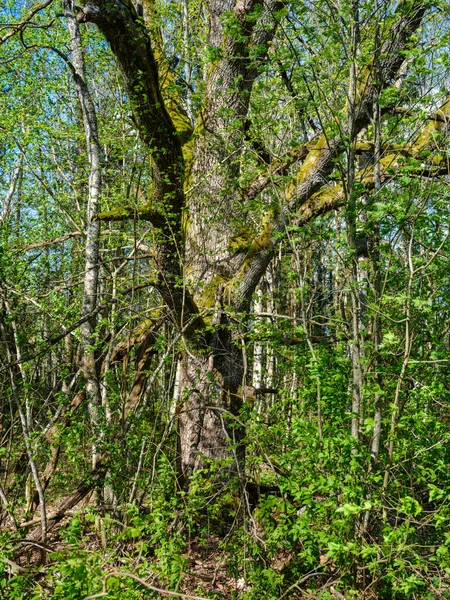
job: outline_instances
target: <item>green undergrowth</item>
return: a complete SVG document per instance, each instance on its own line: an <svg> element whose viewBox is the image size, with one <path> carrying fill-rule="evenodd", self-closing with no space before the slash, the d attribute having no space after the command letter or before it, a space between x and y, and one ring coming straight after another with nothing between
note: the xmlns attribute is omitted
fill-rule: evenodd
<svg viewBox="0 0 450 600"><path fill-rule="evenodd" d="M336 411L334 426L324 426L321 437L312 418L297 405L289 425L268 410L266 422L254 421L248 432L253 478L258 470L261 495L256 506L243 492L237 481L222 483L223 463L196 473L188 493L179 493L169 460L160 459L153 487L141 504L120 505L112 510L91 507L77 512L61 526L44 565L36 566L36 552L19 561L24 571L14 570L14 536L2 535L0 597L10 600L84 600L92 596L124 600L163 597L145 585L211 598L240 598L249 600L315 596L324 600L333 598L331 587L349 598L372 598L405 600L412 598L431 600L450 598L450 505L450 475L448 471L448 446L440 443L422 454L416 444L414 457L407 446L407 433L413 423L420 435L420 412L404 413L401 423L405 438L400 437L396 464L387 491L383 491L383 467L368 472L369 457L349 435L337 433L339 421L348 418L344 411ZM437 439L442 432L438 423L424 423L422 418L423 437L432 425ZM274 456L274 445L283 431L283 451Z"/></svg>

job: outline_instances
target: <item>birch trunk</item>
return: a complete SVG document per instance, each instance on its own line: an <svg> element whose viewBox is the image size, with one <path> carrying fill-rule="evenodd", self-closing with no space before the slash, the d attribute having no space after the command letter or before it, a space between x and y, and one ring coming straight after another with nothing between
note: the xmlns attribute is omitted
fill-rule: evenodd
<svg viewBox="0 0 450 600"><path fill-rule="evenodd" d="M359 29L358 2L353 2L353 11L354 19L351 26L351 58L349 88L348 96L349 116L348 124L349 138L347 153L347 177L346 181L347 219L347 233L348 243L351 250L350 279L351 325L352 340L350 349L351 353L352 369L351 403L352 413L351 434L355 441L359 441L359 433L362 404L362 390L363 386L361 362L361 319L359 251L357 245L357 207L355 197L355 176L356 170L355 155L356 129L355 125L358 88L357 56L359 51L360 36Z"/></svg>
<svg viewBox="0 0 450 600"><path fill-rule="evenodd" d="M64 10L70 36L70 47L72 63L72 72L81 107L86 141L87 153L90 169L88 187L85 257L84 287L81 314L82 318L93 314L97 305L98 280L99 272L99 244L100 224L97 218L101 189L101 150L98 137L96 113L92 98L85 80L85 72L82 43L78 24L74 15L74 3L70 0L63 0ZM91 423L95 437L99 437L101 431L99 410L101 405L101 398L100 387L96 364L95 337L96 318L93 316L83 322L81 329L82 343L84 351L82 362L82 367L86 381L86 392L88 400L88 407ZM92 459L94 469L98 459L98 451L94 442Z"/></svg>

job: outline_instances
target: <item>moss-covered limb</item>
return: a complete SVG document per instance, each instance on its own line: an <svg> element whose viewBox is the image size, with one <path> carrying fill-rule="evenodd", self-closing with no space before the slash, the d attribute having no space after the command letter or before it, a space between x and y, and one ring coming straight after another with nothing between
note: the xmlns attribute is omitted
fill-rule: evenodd
<svg viewBox="0 0 450 600"><path fill-rule="evenodd" d="M341 182L336 184L326 187L313 194L298 210L296 215L293 220L293 223L298 226L304 225L313 219L321 215L336 209L344 205L346 197L344 187ZM387 171L397 170L399 166L399 155L394 153L386 156L381 159L381 165L382 179L385 179ZM362 170L357 175L356 180L367 191L373 188L374 182L374 167L370 167Z"/></svg>
<svg viewBox="0 0 450 600"><path fill-rule="evenodd" d="M115 0L88 0L76 18L80 21L92 21L97 25L109 43L122 71L126 88L132 107L134 116L141 138L150 151L155 166L154 173L156 194L160 197L154 199L161 205L170 198L170 211L173 217L175 211L180 213L184 203L182 184L184 168L181 146L176 129L165 105L161 89L158 67L151 41L141 19L131 5Z"/></svg>
<svg viewBox="0 0 450 600"><path fill-rule="evenodd" d="M82 22L94 22L108 41L122 71L134 118L141 138L151 154L153 170L152 204L157 225L155 229L155 263L158 275L157 287L168 307L170 317L176 325L193 344L202 345L202 338L197 334L205 325L190 291L183 285L182 266L180 259L183 249L182 217L185 205L184 186L184 161L181 144L175 127L165 105L161 89L157 63L149 35L136 11L130 3L124 3L119 0L88 0L76 18Z"/></svg>
<svg viewBox="0 0 450 600"><path fill-rule="evenodd" d="M365 153L374 153L375 147L374 142L366 140L362 141L355 141L355 154L359 155ZM401 153L408 150L405 146L400 144L384 144L383 147L383 152L397 152Z"/></svg>
<svg viewBox="0 0 450 600"><path fill-rule="evenodd" d="M139 207L125 206L117 207L109 211L98 212L97 219L101 221L124 221L130 219L149 221L156 226L161 226L165 220L162 215L147 205L137 206Z"/></svg>
<svg viewBox="0 0 450 600"><path fill-rule="evenodd" d="M158 70L160 86L167 110L171 118L177 132L178 137L182 145L186 144L191 137L193 132L193 126L184 107L184 103L180 93L179 85L176 82L179 76L173 70L163 51L163 41L160 29L154 24L158 22L157 11L154 0L142 0L143 14L143 18L151 39L154 55Z"/></svg>
<svg viewBox="0 0 450 600"><path fill-rule="evenodd" d="M397 144L383 144L383 152L398 152L407 156L416 156L425 149L445 151L445 148L439 148L439 134L449 129L450 125L450 93L445 101L435 113L429 113L421 116L421 118L429 122L423 126L419 133L412 141L405 145ZM374 143L369 140L355 142L355 153L374 152ZM402 115L411 117L413 116L418 117L417 112L400 107L396 107L386 110L385 115Z"/></svg>
<svg viewBox="0 0 450 600"><path fill-rule="evenodd" d="M434 113L427 113L421 116L423 117L421 118L432 121L437 121L448 125L449 119L449 115L441 112L441 109L437 109L439 110ZM400 115L404 116L415 117L417 113L416 111L403 107L395 107L388 110L387 112L392 115Z"/></svg>
<svg viewBox="0 0 450 600"><path fill-rule="evenodd" d="M239 282L239 273L236 279L234 306L247 306L256 286L272 258L277 235L284 229L285 222L293 218L290 216L304 204L328 182L337 156L343 151L346 139L355 137L370 123L373 105L381 89L388 87L395 78L404 60L404 52L410 43L411 37L420 26L428 5L421 0L403 0L396 9L397 19L388 33L380 53L381 59L378 65L376 83L374 79L374 69L367 67L361 77L356 102L354 103L352 119L341 123L339 135L334 135L331 130L323 134L309 151L296 175L285 190L286 204L279 217L272 225L273 236L271 242L266 244L265 249L258 250L247 260L247 264L240 269L242 275Z"/></svg>
<svg viewBox="0 0 450 600"><path fill-rule="evenodd" d="M245 252L246 256L244 262L244 264L253 257L253 255L265 249L272 244L273 234L273 224L279 211L277 208L271 208L266 214L263 219L260 232L256 233L250 229L243 229L229 241L229 250L234 254ZM239 272L233 279L242 275L242 265Z"/></svg>
<svg viewBox="0 0 450 600"><path fill-rule="evenodd" d="M450 127L450 95L448 95L445 103L440 108L437 113L443 120L434 119L428 122L411 144L410 149L411 152L417 154L425 150L430 150L439 149L441 145L439 141L439 134Z"/></svg>
<svg viewBox="0 0 450 600"><path fill-rule="evenodd" d="M299 207L321 188L328 179L333 167L333 161L342 150L346 140L350 137L354 138L360 131L370 123L373 103L378 96L379 88L385 88L391 85L404 60L404 51L408 46L411 37L421 24L428 5L421 0L412 1L404 0L397 8L398 19L389 32L381 50L377 81L374 83L374 70L370 65L364 69L359 81L357 97L353 107L353 113L351 121L343 121L340 126L341 133L333 138L331 131L325 132L308 154L296 175L285 190L285 195L289 205L289 210Z"/></svg>
<svg viewBox="0 0 450 600"><path fill-rule="evenodd" d="M383 157L380 162L381 180L383 182L390 180L402 172L402 167L407 167L408 176L425 177L436 177L448 174L449 168L447 155L430 155L428 159L414 165L408 164L406 156L392 153ZM316 193L304 204L300 207L294 220L297 226L304 225L319 216L343 206L346 198L342 184L338 184L323 189ZM374 188L374 166L359 172L356 179L366 192ZM409 153L408 157L413 157L413 153Z"/></svg>
<svg viewBox="0 0 450 600"><path fill-rule="evenodd" d="M318 149L320 149L320 144L324 144L324 139L321 135L321 138L315 137L305 145L294 148L281 158L275 161L265 170L254 179L242 193L246 200L252 200L257 196L279 177L285 175L290 167L296 162L308 158L310 166L318 157ZM374 151L374 145L372 141L358 141L355 146L355 150L357 154ZM402 151L405 147L393 144L384 148L390 151ZM319 148L316 146L319 142Z"/></svg>
<svg viewBox="0 0 450 600"><path fill-rule="evenodd" d="M235 274L226 284L226 296L229 300L229 304L233 306L237 311L247 311L249 307L252 295L264 272L272 259L277 242L277 235L281 230L279 226L278 219L280 212L279 207L272 207L264 217L260 233L252 238L241 263Z"/></svg>
<svg viewBox="0 0 450 600"><path fill-rule="evenodd" d="M277 224L277 218L279 211L271 210L266 215L263 221L261 232L257 235L250 231L243 231L232 239L230 245L230 250L236 252L245 252L245 256L238 271L232 279L225 283L225 295L229 303L234 305L239 311L244 309L250 290L257 282L260 271L269 265L276 243L276 235L280 233L282 228ZM448 172L448 156L432 154L425 159L415 165L408 164L408 159L418 157L427 146L424 142L424 137L420 133L421 144L416 147L414 143L408 147L394 146L398 151L388 153L380 160L381 181L389 180L401 173L402 167L407 167L408 176L439 176ZM319 216L343 206L346 198L343 185L338 184L323 188L314 194L299 208L292 222L299 226L304 225ZM366 192L374 188L374 166L364 169L359 172L356 179ZM369 151L368 142L360 146L361 151ZM428 127L428 139L431 144L434 138L432 133ZM395 148L392 144L389 149Z"/></svg>
<svg viewBox="0 0 450 600"><path fill-rule="evenodd" d="M252 181L243 193L246 200L252 200L263 191L271 183L278 177L285 175L288 170L296 161L304 159L308 155L309 151L308 146L300 146L293 149L280 159L272 163L264 172L259 174L257 178Z"/></svg>
<svg viewBox="0 0 450 600"><path fill-rule="evenodd" d="M217 312L217 306L221 303L228 304L229 298L226 297L225 292L227 282L225 278L220 275L216 275L213 279L202 291L196 300L198 306L202 313L205 324L210 327L213 324L214 316Z"/></svg>
<svg viewBox="0 0 450 600"><path fill-rule="evenodd" d="M313 194L299 209L293 221L294 224L298 226L306 224L314 218L341 207L345 202L346 197L344 187L341 182L336 184L326 187ZM391 153L381 159L380 164L383 181L387 173L398 169L400 165L399 160L399 155L396 153ZM356 179L363 188L367 191L373 188L374 182L374 166L362 170L357 174Z"/></svg>
<svg viewBox="0 0 450 600"><path fill-rule="evenodd" d="M345 195L342 184L337 184L339 185L329 187L316 193L304 204L300 208L293 222L295 225L299 226L304 225L313 219L321 215L341 207L345 201Z"/></svg>
<svg viewBox="0 0 450 600"><path fill-rule="evenodd" d="M135 327L131 333L123 340L118 343L113 349L111 356L111 362L122 360L133 349L138 345L145 343L147 347L150 342L154 343L156 334L167 319L167 315L163 313L163 307L155 308L155 314L151 317L145 319Z"/></svg>
<svg viewBox="0 0 450 600"><path fill-rule="evenodd" d="M182 98L180 94L179 87L176 83L177 75L172 69L166 57L162 51L158 49L155 52L155 58L157 62L161 85L162 94L164 98L167 110L176 129L178 138L183 147L191 138L193 133L193 127L188 115L184 108Z"/></svg>
<svg viewBox="0 0 450 600"><path fill-rule="evenodd" d="M440 117L430 119L410 143L403 145L395 144L383 145L383 152L384 156L381 160L381 169L383 173L389 168L393 168L397 169L408 158L420 159L421 163L415 168L409 168L409 172L412 172L418 175L422 173L428 173L441 174L441 168L448 158L446 154L447 150L446 144L442 145L441 140L441 134L450 129L450 93L436 113ZM370 151L371 142L357 142L355 144L357 151ZM359 177L363 182L366 176L362 170ZM367 174L370 178L371 173Z"/></svg>

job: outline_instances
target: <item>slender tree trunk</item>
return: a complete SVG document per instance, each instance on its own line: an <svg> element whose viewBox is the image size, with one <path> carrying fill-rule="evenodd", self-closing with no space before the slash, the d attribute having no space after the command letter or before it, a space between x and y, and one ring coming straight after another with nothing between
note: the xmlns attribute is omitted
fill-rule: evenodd
<svg viewBox="0 0 450 600"><path fill-rule="evenodd" d="M373 222L369 231L367 243L370 263L370 271L373 294L373 302L375 310L372 320L371 328L373 348L375 374L374 379L380 390L382 385L381 368L379 349L381 342L381 319L378 311L380 307L381 289L380 257L379 246L380 238L378 222ZM379 104L379 89L374 98L373 109L374 151L373 157L374 169L374 187L373 194L368 201L373 202L381 188L381 112ZM377 391L374 395L374 422L370 449L371 453L369 469L370 474L376 470L379 457L382 429L382 395ZM380 42L379 37L379 25L377 21L375 35L375 52L374 61L375 77L378 79ZM367 510L364 514L363 523L363 531L367 536L371 511ZM374 7L376 13L379 9L378 0L374 0ZM373 581L375 591L378 583ZM368 497L370 501L371 492Z"/></svg>
<svg viewBox="0 0 450 600"><path fill-rule="evenodd" d="M352 386L351 401L352 411L351 436L358 442L362 404L362 386L361 349L361 306L359 288L359 260L357 242L357 206L355 196L355 184L356 162L355 149L356 133L355 126L358 86L357 56L359 49L360 36L359 31L359 10L358 3L356 0L353 4L353 19L351 29L351 58L348 100L349 112L349 139L347 153L347 171L346 184L347 206L347 231L348 243L351 250L350 279L351 325L352 338L351 345L352 377Z"/></svg>
<svg viewBox="0 0 450 600"><path fill-rule="evenodd" d="M0 225L2 225L8 220L10 213L12 201L20 175L21 175L23 164L23 155L21 154L18 161L18 165L13 172L8 190L3 201L2 208L0 215Z"/></svg>
<svg viewBox="0 0 450 600"><path fill-rule="evenodd" d="M70 45L73 75L81 107L86 140L87 154L90 167L88 190L86 234L84 290L81 313L81 317L86 317L94 312L98 299L99 253L99 243L100 223L96 218L98 213L101 189L101 150L99 142L97 122L95 108L85 80L85 72L82 43L78 24L74 15L74 6L72 0L63 0L64 9L70 36ZM100 417L101 397L99 379L96 365L95 336L96 318L92 317L84 322L81 327L82 341L84 351L82 366L86 381L86 392L88 399L88 409L95 438L99 437L101 432ZM92 460L94 469L98 458L98 451L94 442Z"/></svg>
<svg viewBox="0 0 450 600"><path fill-rule="evenodd" d="M392 411L389 431L388 454L388 461L384 473L382 489L383 493L383 497L385 497L389 483L391 469L393 464L395 443L395 435L400 416L401 406L401 396L412 349L413 334L411 320L412 286L416 274L413 264L414 228L413 226L410 236L406 253L406 262L409 269L409 273L408 284L406 292L406 298L404 306L404 343L403 358L399 375L397 381L394 396L392 403ZM386 518L386 503L383 508L383 517Z"/></svg>
<svg viewBox="0 0 450 600"><path fill-rule="evenodd" d="M377 312L380 303L381 293L380 255L379 248L380 236L378 223L374 223L368 241L368 248L371 266L374 302ZM376 197L381 188L381 113L378 94L375 96L373 110L374 148L374 189L373 196ZM374 469L379 457L380 445L382 430L382 406L381 395L377 392L375 396L374 424L371 448L371 469ZM372 329L374 352L376 359L375 369L377 373L376 380L381 390L381 385L379 349L381 342L381 319L379 314L375 311L372 321ZM379 25L377 21L375 37L375 54L374 63L376 78L379 70L379 50L380 46L379 35ZM375 0L375 10L378 11L378 0Z"/></svg>
<svg viewBox="0 0 450 600"><path fill-rule="evenodd" d="M32 478L39 498L39 503L41 528L41 538L44 544L46 543L48 527L45 497L44 491L35 460L35 454L36 448L32 441L32 410L28 393L29 386L26 372L24 368L21 351L16 322L8 302L5 295L2 294L4 306L9 317L15 348L15 355L18 367L17 374L13 366L14 361L12 353L7 343L7 356L10 367L9 366L12 393L17 405L22 430L22 434L25 446ZM31 491L29 495L30 501L30 506L32 503L32 495ZM45 550L42 554L42 559L45 560ZM18 376L21 383L21 387L17 383ZM25 401L22 404L22 395Z"/></svg>
<svg viewBox="0 0 450 600"><path fill-rule="evenodd" d="M263 346L261 342L257 341L254 343L253 358L252 384L255 389L260 388L263 382ZM263 293L260 285L256 291L256 298L253 309L256 315L263 312ZM259 329L258 325L261 321L259 316L256 316L254 328L254 332L258 334Z"/></svg>
<svg viewBox="0 0 450 600"><path fill-rule="evenodd" d="M192 109L191 92L191 83L192 73L191 62L189 54L190 33L189 20L189 4L188 0L182 0L183 18L183 42L184 64L184 75L186 87L186 107L187 113L191 122L194 121Z"/></svg>

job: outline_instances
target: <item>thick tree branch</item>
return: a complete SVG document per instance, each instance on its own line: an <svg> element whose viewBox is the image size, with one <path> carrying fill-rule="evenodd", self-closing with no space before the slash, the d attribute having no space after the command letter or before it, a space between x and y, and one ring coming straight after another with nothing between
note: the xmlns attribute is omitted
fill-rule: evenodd
<svg viewBox="0 0 450 600"><path fill-rule="evenodd" d="M183 100L179 91L179 86L174 85L178 76L174 71L163 50L163 39L161 31L154 24L157 19L157 10L154 0L142 0L141 5L141 9L137 5L137 10L139 17L142 8L142 16L151 40L152 47L158 69L160 86L167 110L176 129L181 144L183 145L191 138L193 131L192 124L186 111L183 105Z"/></svg>
<svg viewBox="0 0 450 600"><path fill-rule="evenodd" d="M105 211L98 213L97 218L98 220L107 222L118 221L123 221L131 219L147 221L151 222L156 227L163 227L165 223L164 217L157 211L147 204L142 206L135 207L129 206L119 206L109 211Z"/></svg>
<svg viewBox="0 0 450 600"><path fill-rule="evenodd" d="M436 177L449 174L450 169L448 155L435 153L437 141L436 134L449 129L450 121L450 96L445 103L440 107L436 114L440 115L440 119L434 119L424 127L411 143L386 154L380 159L379 164L381 182L385 182L393 179L402 172L402 167L407 166L407 172L409 176L424 177ZM304 204L300 208L295 219L297 225L305 224L315 217L340 207L345 203L345 192L341 183L318 191ZM373 189L375 182L375 167L371 166L359 172L356 179L367 190ZM408 159L421 160L417 165L408 164Z"/></svg>
<svg viewBox="0 0 450 600"><path fill-rule="evenodd" d="M336 158L345 147L346 140L355 136L370 123L373 103L379 92L379 88L385 88L391 85L404 61L404 50L408 47L411 37L420 26L428 5L421 0L417 0L412 3L402 2L397 10L399 18L389 32L389 36L383 45L380 56L385 57L379 62L377 81L374 81L374 74L372 66L366 68L361 75L361 83L359 83L352 118L341 125L341 133L333 138L326 132L309 152L296 175L285 191L286 203L282 210L275 212L272 222L265 226L262 236L253 243L245 260L230 285L234 291L233 305L242 310L247 308L254 290L272 258L280 233L284 230L285 224L292 219L292 215L328 182Z"/></svg>
<svg viewBox="0 0 450 600"><path fill-rule="evenodd" d="M79 21L90 21L95 22L109 43L122 71L127 91L132 105L134 117L142 140L149 149L152 157L153 175L152 209L161 215L156 233L156 263L160 274L157 286L169 308L173 319L185 332L186 337L192 341L196 340L196 332L204 328L204 324L190 292L182 283L181 263L180 258L183 254L182 213L185 202L183 189L184 171L184 162L181 145L176 129L166 108L161 91L157 64L149 37L141 19L131 5L118 1L95 0L86 2L77 17Z"/></svg>
<svg viewBox="0 0 450 600"><path fill-rule="evenodd" d="M271 164L266 171L260 174L256 179L252 181L248 187L243 193L246 201L252 200L260 194L269 184L273 183L276 178L285 175L290 167L297 161L302 160L308 156L309 151L307 147L303 146L299 146L289 152L281 159Z"/></svg>
<svg viewBox="0 0 450 600"><path fill-rule="evenodd" d="M127 4L119 1L93 0L86 2L76 18L81 22L91 21L96 23L109 43L124 75L127 91L129 93L134 115L141 137L150 150L157 169L156 179L165 179L162 192L171 193L171 209L181 210L183 203L183 197L176 188L183 171L183 158L176 130L167 110L162 96L157 65L149 37L131 3ZM160 201L165 201L163 196Z"/></svg>
<svg viewBox="0 0 450 600"><path fill-rule="evenodd" d="M371 122L373 101L377 96L379 87L386 88L391 84L404 61L404 51L408 45L410 39L421 23L426 10L427 4L421 1L415 1L405 15L405 9L409 3L403 1L397 10L401 16L389 34L389 38L383 45L380 55L386 57L379 63L379 81L374 82L374 75L372 66L366 68L362 75L363 81L359 84L355 104L353 108L354 112L351 125L349 120L342 125L341 134L332 138L328 134L324 134L310 152L290 185L286 188L286 196L288 203L288 210L292 210L305 202L327 182L334 165L334 160L344 147L347 139L353 137Z"/></svg>

